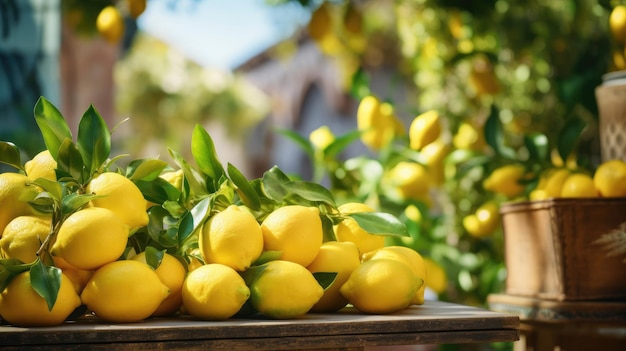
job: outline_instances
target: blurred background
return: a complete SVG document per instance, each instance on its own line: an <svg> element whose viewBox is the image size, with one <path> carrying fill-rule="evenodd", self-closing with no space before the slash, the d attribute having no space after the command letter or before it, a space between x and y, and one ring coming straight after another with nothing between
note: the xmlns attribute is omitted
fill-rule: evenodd
<svg viewBox="0 0 626 351"><path fill-rule="evenodd" d="M313 0L251 0L229 1L203 0L0 0L0 139L14 142L28 157L45 148L31 111L39 96L45 96L58 107L75 133L81 115L92 103L113 130L114 152L169 160L168 147L189 156L191 131L199 123L210 133L222 161L236 165L248 178L255 178L274 165L297 177L321 181L342 198L366 201L405 220L412 236L396 243L415 248L429 260L431 279L429 289L438 299L483 306L489 293L501 291L506 274L502 256L502 233L495 217L479 234L463 225L463 219L494 197L480 185L490 172L507 160L525 160L529 152L524 136L543 134L552 150L557 148L562 131L572 125L584 126L571 154L581 167L591 167L599 162L598 111L594 91L606 73L626 68L623 37L612 36L612 26L626 25L626 17L616 24L608 20L618 1L600 0L374 0L331 1ZM436 176L430 174L429 199L389 199L365 176L387 168L384 151L373 149L357 139L321 163L328 176L317 178L319 163L282 130L288 130L306 139L316 129L327 125L335 138L357 130L357 109L362 98L371 94L392 105L405 129L422 111L437 110L442 118L441 149L420 155ZM498 135L511 151L508 155L496 154L484 137L485 122L494 115L502 129ZM564 164L563 155L553 154L549 162ZM358 168L363 172L351 177L344 176ZM343 178L341 186L332 179Z"/></svg>

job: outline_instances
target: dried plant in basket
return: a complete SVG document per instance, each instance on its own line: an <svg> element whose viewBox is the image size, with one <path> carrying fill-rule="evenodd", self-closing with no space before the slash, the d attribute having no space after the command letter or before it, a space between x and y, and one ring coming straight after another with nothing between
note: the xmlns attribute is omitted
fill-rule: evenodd
<svg viewBox="0 0 626 351"><path fill-rule="evenodd" d="M603 235L598 239L594 241L594 244L603 245L609 257L620 255L626 255L626 222L624 222L618 227L620 228L615 229L608 233ZM626 263L626 258L624 258L624 262Z"/></svg>

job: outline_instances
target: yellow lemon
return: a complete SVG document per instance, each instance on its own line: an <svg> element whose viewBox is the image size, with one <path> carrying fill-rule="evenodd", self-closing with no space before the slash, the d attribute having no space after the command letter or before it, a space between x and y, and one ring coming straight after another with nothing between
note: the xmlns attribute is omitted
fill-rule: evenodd
<svg viewBox="0 0 626 351"><path fill-rule="evenodd" d="M418 290L423 284L422 280L417 277L408 265L399 261L390 259L371 259L360 264L351 274L349 278L340 289L341 294L357 309L362 312L372 314L384 314L396 312L404 309L409 306L415 297Z"/></svg>
<svg viewBox="0 0 626 351"><path fill-rule="evenodd" d="M354 218L347 217L335 226L335 234L337 241L346 242L353 242L357 246L360 253L361 254L381 248L385 245L385 240L383 235L371 234L361 228ZM375 212L372 208L365 204L356 202L351 202L339 206L338 211L342 214L349 214L363 212Z"/></svg>
<svg viewBox="0 0 626 351"><path fill-rule="evenodd" d="M545 182L541 188L545 193L548 198L560 197L564 182L571 174L569 169L563 168L556 169L550 169L546 175Z"/></svg>
<svg viewBox="0 0 626 351"><path fill-rule="evenodd" d="M436 293L441 294L446 291L447 283L447 276L446 272L443 267L436 262L432 258L425 257L424 260L428 274L428 278L426 282L426 286L431 289Z"/></svg>
<svg viewBox="0 0 626 351"><path fill-rule="evenodd" d="M116 260L123 254L128 240L128 232L127 228L112 211L104 208L90 207L78 211L69 216L61 225L55 241L51 249L51 254L62 258L74 267L85 270L94 270L103 265Z"/></svg>
<svg viewBox="0 0 626 351"><path fill-rule="evenodd" d="M315 148L319 150L323 150L335 140L334 135L331 130L328 126L321 126L310 133L309 138L310 141Z"/></svg>
<svg viewBox="0 0 626 351"><path fill-rule="evenodd" d="M80 294L93 274L93 271L83 270L73 267L68 267L64 268L61 268L64 275L67 276L72 283L75 290L78 294Z"/></svg>
<svg viewBox="0 0 626 351"><path fill-rule="evenodd" d="M214 215L204 224L200 235L198 244L205 262L208 263L220 263L229 266L238 271L244 271L261 255L264 245L263 233L259 224L253 215L249 212L243 211L236 205L231 205L224 210Z"/></svg>
<svg viewBox="0 0 626 351"><path fill-rule="evenodd" d="M378 150L390 143L395 136L404 134L404 126L395 114L393 106L385 102L380 102L377 97L370 95L363 98L360 102L357 111L357 129L362 132L361 137L361 141L368 147L373 150Z"/></svg>
<svg viewBox="0 0 626 351"><path fill-rule="evenodd" d="M626 196L626 162L616 159L603 162L596 170L593 177L594 183L596 188L602 197L622 197Z"/></svg>
<svg viewBox="0 0 626 351"><path fill-rule="evenodd" d="M522 194L525 189L524 185L520 183L525 174L525 170L523 166L518 164L510 164L508 165L502 166L494 170L483 182L483 187L489 191L507 196L509 198L513 198Z"/></svg>
<svg viewBox="0 0 626 351"><path fill-rule="evenodd" d="M212 263L201 266L190 272L184 282L182 292L183 303L185 308L188 313L196 318L204 320L224 320L233 316L239 311L250 296L250 291L242 277L233 268L217 263Z"/></svg>
<svg viewBox="0 0 626 351"><path fill-rule="evenodd" d="M22 195L29 191L36 191L34 186L29 185L30 179L25 175L18 173L7 172L0 174L0 236L8 223L16 217L24 215L33 215L35 212L29 204L21 199Z"/></svg>
<svg viewBox="0 0 626 351"><path fill-rule="evenodd" d="M182 263L176 258L170 254L165 253L160 263L155 271L160 280L170 291L169 295L164 299L156 310L151 315L159 317L172 315L177 312L182 304L182 288L187 272ZM147 264L145 252L141 252L131 259Z"/></svg>
<svg viewBox="0 0 626 351"><path fill-rule="evenodd" d="M444 158L448 155L449 149L449 145L440 138L423 147L421 153L425 163L429 177L433 184L440 185L444 182Z"/></svg>
<svg viewBox="0 0 626 351"><path fill-rule="evenodd" d="M128 6L129 13L132 18L136 19L145 11L147 4L147 0L126 0L126 2Z"/></svg>
<svg viewBox="0 0 626 351"><path fill-rule="evenodd" d="M304 315L322 298L324 291L311 272L301 265L290 261L280 260L275 260L267 263L264 269L250 285L250 302L254 309L267 317L275 319L289 319Z"/></svg>
<svg viewBox="0 0 626 351"><path fill-rule="evenodd" d="M414 118L409 127L409 137L410 147L415 150L420 150L425 146L433 142L439 138L441 133L440 114L434 110L430 110L423 113Z"/></svg>
<svg viewBox="0 0 626 351"><path fill-rule="evenodd" d="M17 259L25 263L30 263L36 260L37 256L37 252L48 235L51 231L51 218L43 216L18 216L8 223L0 239L0 257Z"/></svg>
<svg viewBox="0 0 626 351"><path fill-rule="evenodd" d="M128 178L116 172L104 172L90 181L86 189L87 193L92 193L96 195L102 196L91 201L92 206L106 208L114 212L131 230L144 226L148 223L149 219L146 209L147 202L138 187Z"/></svg>
<svg viewBox="0 0 626 351"><path fill-rule="evenodd" d="M401 161L394 166L389 172L388 177L390 186L391 186L398 192L400 197L404 199L423 200L421 201L427 200L432 181L425 166L415 162Z"/></svg>
<svg viewBox="0 0 626 351"><path fill-rule="evenodd" d="M613 37L617 43L622 45L626 43L626 5L616 5L611 11L609 18L609 26L611 33Z"/></svg>
<svg viewBox="0 0 626 351"><path fill-rule="evenodd" d="M386 246L386 247L364 254L363 258L363 262L375 259L389 259L396 260L405 264L411 269L416 276L416 277L427 283L427 267L422 256L416 251L410 248L402 246ZM424 291L427 284L422 284L420 288L417 291L411 303L420 305L424 303Z"/></svg>
<svg viewBox="0 0 626 351"><path fill-rule="evenodd" d="M568 176L565 180L562 186L560 196L565 198L574 197L597 197L598 193L593 181L593 177L591 175L584 173L573 173Z"/></svg>
<svg viewBox="0 0 626 351"><path fill-rule="evenodd" d="M485 95L493 95L498 93L500 89L500 85L495 74L493 65L485 56L478 56L473 60L470 75L470 81L474 88L478 96Z"/></svg>
<svg viewBox="0 0 626 351"><path fill-rule="evenodd" d="M184 174L182 169L179 169L175 171L170 171L162 173L159 177L165 180L173 186L179 191L182 191Z"/></svg>
<svg viewBox="0 0 626 351"><path fill-rule="evenodd" d="M323 230L318 208L298 205L287 205L279 208L270 213L261 224L265 251L281 251L280 259L294 262L304 266L309 265L317 255L323 241Z"/></svg>
<svg viewBox="0 0 626 351"><path fill-rule="evenodd" d="M169 294L169 288L162 283L154 269L144 263L134 260L120 260L106 264L95 271L81 293L81 298L84 304L99 318L108 322L121 323L137 322L145 319L152 315Z"/></svg>
<svg viewBox="0 0 626 351"><path fill-rule="evenodd" d="M56 301L52 309L49 311L47 303L32 287L30 277L30 272L26 271L15 276L4 290L0 294L0 315L2 319L11 324L16 326L29 327L52 326L62 324L65 320L82 302L73 287L72 283L63 273L61 277L61 282Z"/></svg>
<svg viewBox="0 0 626 351"><path fill-rule="evenodd" d="M462 224L469 234L478 238L486 237L494 233L500 222L499 207L494 201L488 201L482 205L473 213L463 218Z"/></svg>
<svg viewBox="0 0 626 351"><path fill-rule="evenodd" d="M117 44L122 38L124 34L125 28L123 16L115 6L111 5L103 8L96 18L96 27L101 36L110 43Z"/></svg>
<svg viewBox="0 0 626 351"><path fill-rule="evenodd" d="M328 241L323 243L318 254L314 260L307 268L311 273L322 272L332 272L337 273L335 280L324 292L322 297L311 309L312 312L334 312L339 310L347 305L348 301L340 294L339 289L348 278L350 274L360 263L360 255L357 245L351 242Z"/></svg>
<svg viewBox="0 0 626 351"><path fill-rule="evenodd" d="M49 150L43 150L32 158L24 164L25 172L29 179L34 180L38 178L45 178L56 182L56 172L57 162L52 156Z"/></svg>
<svg viewBox="0 0 626 351"><path fill-rule="evenodd" d="M483 132L478 126L473 123L467 122L462 122L452 140L453 146L457 149L480 151L486 147L486 143Z"/></svg>

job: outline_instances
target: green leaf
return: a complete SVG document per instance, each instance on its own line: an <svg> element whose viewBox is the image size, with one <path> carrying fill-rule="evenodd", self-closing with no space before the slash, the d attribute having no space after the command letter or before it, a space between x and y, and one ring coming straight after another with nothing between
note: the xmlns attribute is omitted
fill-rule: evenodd
<svg viewBox="0 0 626 351"><path fill-rule="evenodd" d="M195 126L192 134L191 145L191 149L193 157L201 172L205 174L215 181L219 180L224 174L224 170L222 165L218 158L213 141L207 131L205 130L199 124Z"/></svg>
<svg viewBox="0 0 626 351"><path fill-rule="evenodd" d="M181 154L174 150L170 148L167 149L175 162L183 171L185 180L189 186L191 193L198 195L208 194L205 181L188 163Z"/></svg>
<svg viewBox="0 0 626 351"><path fill-rule="evenodd" d="M498 155L509 158L514 158L515 154L513 150L506 146L504 129L498 115L499 115L498 109L494 106L492 106L490 115L486 121L484 126L484 130L485 138L487 143L494 151Z"/></svg>
<svg viewBox="0 0 626 351"><path fill-rule="evenodd" d="M262 265L258 265L252 266L244 271L240 273L240 274L244 280L247 286L251 286L254 282L255 280L259 278L262 273L267 267L267 265L263 264Z"/></svg>
<svg viewBox="0 0 626 351"><path fill-rule="evenodd" d="M145 249L145 257L146 263L156 270L160 265L162 261L165 254L165 250L159 250L152 246L147 246Z"/></svg>
<svg viewBox="0 0 626 351"><path fill-rule="evenodd" d="M180 196L181 192L175 187L164 179L158 177L151 181L137 180L134 182L147 200L153 202L157 204L162 204L166 201L177 201Z"/></svg>
<svg viewBox="0 0 626 351"><path fill-rule="evenodd" d="M14 277L21 273L29 270L33 263L24 263L17 259L11 258L7 259L0 259L0 291L3 291Z"/></svg>
<svg viewBox="0 0 626 351"><path fill-rule="evenodd" d="M37 124L41 132L46 146L54 159L57 159L57 154L60 146L66 138L72 140L72 135L69 126L57 108L44 97L40 97L36 103L34 109L34 116Z"/></svg>
<svg viewBox="0 0 626 351"><path fill-rule="evenodd" d="M91 104L81 118L78 129L77 146L89 175L93 174L97 170L101 167L108 158L111 150L111 146L110 133L104 120Z"/></svg>
<svg viewBox="0 0 626 351"><path fill-rule="evenodd" d="M16 168L23 171L22 160L21 162L20 152L19 148L14 144L10 142L0 141L0 162Z"/></svg>
<svg viewBox="0 0 626 351"><path fill-rule="evenodd" d="M284 136L293 141L300 146L303 151L307 154L310 159L314 159L314 148L311 142L306 138L297 133L292 130L283 128L276 128L276 132Z"/></svg>
<svg viewBox="0 0 626 351"><path fill-rule="evenodd" d="M252 264L251 267L264 265L265 263L276 260L279 260L282 254L282 251L263 251L263 252L260 257L255 260Z"/></svg>
<svg viewBox="0 0 626 351"><path fill-rule="evenodd" d="M195 231L199 229L200 225L196 225L193 217L192 212L186 212L181 218L178 228L177 234L178 242L179 246L182 246L186 241ZM203 222L198 222L201 223Z"/></svg>
<svg viewBox="0 0 626 351"><path fill-rule="evenodd" d="M240 171L236 167L229 163L227 165L228 174L233 183L236 185L237 189L235 189L244 204L248 207L253 210L258 210L260 207L260 200L258 195L250 183Z"/></svg>
<svg viewBox="0 0 626 351"><path fill-rule="evenodd" d="M542 163L549 159L550 153L550 148L549 141L547 136L541 133L532 133L524 136L524 141L525 145L529 152L529 159L537 161Z"/></svg>
<svg viewBox="0 0 626 351"><path fill-rule="evenodd" d="M353 97L358 100L362 99L371 93L369 86L370 86L369 77L366 72L362 67L359 67L352 77L350 92Z"/></svg>
<svg viewBox="0 0 626 351"><path fill-rule="evenodd" d="M325 158L333 158L335 157L356 140L358 140L362 134L362 131L355 130L346 134L336 138L333 142L326 147L323 152Z"/></svg>
<svg viewBox="0 0 626 351"><path fill-rule="evenodd" d="M560 132L557 143L557 149L562 160L567 160L569 156L577 146L581 135L586 126L586 124L582 119L578 118L571 118L564 126Z"/></svg>
<svg viewBox="0 0 626 351"><path fill-rule="evenodd" d="M90 176L84 172L85 170L82 155L74 143L69 139L65 139L58 148L57 165L57 169L64 173L68 174L72 178L82 183Z"/></svg>
<svg viewBox="0 0 626 351"><path fill-rule="evenodd" d="M323 241L325 242L332 241L336 241L336 238L333 226L334 227L332 219L328 215L324 215L319 218L321 218L324 237Z"/></svg>
<svg viewBox="0 0 626 351"><path fill-rule="evenodd" d="M334 282L337 276L337 272L316 272L312 274L321 287L325 290L331 286Z"/></svg>
<svg viewBox="0 0 626 351"><path fill-rule="evenodd" d="M126 171L128 178L134 181L151 181L156 179L168 165L168 163L162 160L156 159L141 159L131 161L126 169Z"/></svg>
<svg viewBox="0 0 626 351"><path fill-rule="evenodd" d="M357 213L348 214L348 216L353 218L362 229L371 234L387 235L392 236L410 236L404 224L396 217L388 213L376 212L359 212Z"/></svg>
<svg viewBox="0 0 626 351"><path fill-rule="evenodd" d="M309 201L316 202L322 202L335 207L336 206L334 198L332 194L328 189L321 185L317 183L305 181L290 181L284 185L285 187L290 193L295 194Z"/></svg>
<svg viewBox="0 0 626 351"><path fill-rule="evenodd" d="M86 194L72 193L63 197L61 201L61 210L63 214L68 214L72 213L86 205L91 200L96 198L103 197L98 195L90 194Z"/></svg>
<svg viewBox="0 0 626 351"><path fill-rule="evenodd" d="M212 201L213 201L211 197L207 197L200 201L192 208L190 212L192 216L193 222L193 226L194 230L200 227L210 212L212 205Z"/></svg>
<svg viewBox="0 0 626 351"><path fill-rule="evenodd" d="M272 199L277 201L281 201L288 195L288 191L285 187L285 184L291 181L288 176L284 173L276 165L264 173L262 182L263 186L263 190L268 197Z"/></svg>
<svg viewBox="0 0 626 351"><path fill-rule="evenodd" d="M30 267L30 279L32 287L39 295L45 299L49 310L52 310L57 299L61 284L61 270L57 267L44 265L39 259L38 261Z"/></svg>

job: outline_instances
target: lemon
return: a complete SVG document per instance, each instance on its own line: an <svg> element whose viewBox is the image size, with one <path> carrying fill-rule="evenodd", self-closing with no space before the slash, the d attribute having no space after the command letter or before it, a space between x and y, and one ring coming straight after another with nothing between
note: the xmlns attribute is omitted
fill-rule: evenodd
<svg viewBox="0 0 626 351"><path fill-rule="evenodd" d="M35 213L31 206L26 202L21 200L20 197L28 191L35 191L33 186L29 186L30 179L26 176L19 173L6 172L0 174L0 236L8 223L16 217L23 215L31 215Z"/></svg>
<svg viewBox="0 0 626 351"><path fill-rule="evenodd" d="M339 289L348 278L350 274L360 263L360 255L357 245L351 242L328 241L323 243L318 254L314 260L307 268L311 273L322 272L332 272L337 273L335 280L324 292L322 297L311 309L312 312L334 312L339 310L347 305L348 301L340 294Z"/></svg>
<svg viewBox="0 0 626 351"><path fill-rule="evenodd" d="M308 24L308 32L311 38L316 41L320 41L327 35L331 34L332 30L332 19L329 7L330 5L325 2L320 6L312 13L311 18Z"/></svg>
<svg viewBox="0 0 626 351"><path fill-rule="evenodd" d="M261 255L264 245L263 233L259 224L250 212L242 211L237 205L231 205L224 210L214 215L204 224L200 235L198 244L202 252L202 256L206 263L220 263L228 266L238 271L244 271Z"/></svg>
<svg viewBox="0 0 626 351"><path fill-rule="evenodd" d="M96 27L101 36L110 43L115 44L119 43L124 34L125 28L123 16L115 6L110 5L101 10L96 19Z"/></svg>
<svg viewBox="0 0 626 351"><path fill-rule="evenodd" d="M564 182L570 175L570 170L563 168L549 170L542 188L548 198L556 197L560 197Z"/></svg>
<svg viewBox="0 0 626 351"><path fill-rule="evenodd" d="M62 258L74 267L85 270L94 270L103 265L116 260L123 254L128 240L128 229L113 212L104 208L90 207L78 211L69 216L61 225L55 241L51 249L51 254Z"/></svg>
<svg viewBox="0 0 626 351"><path fill-rule="evenodd" d="M255 310L267 317L275 319L289 319L304 315L322 298L324 291L311 272L301 265L290 261L280 260L275 260L267 263L264 269L250 285L250 301Z"/></svg>
<svg viewBox="0 0 626 351"><path fill-rule="evenodd" d="M83 270L73 267L62 268L63 274L71 281L76 292L80 294L93 274L93 271Z"/></svg>
<svg viewBox="0 0 626 351"><path fill-rule="evenodd" d="M584 173L573 173L568 176L565 180L562 186L560 196L565 198L574 197L597 197L598 193L593 181L593 177L591 175Z"/></svg>
<svg viewBox="0 0 626 351"><path fill-rule="evenodd" d="M372 314L384 314L396 312L404 309L409 306L414 299L418 290L424 283L414 273L408 265L399 261L390 259L371 259L360 264L351 274L349 278L340 289L341 294L357 309L362 312Z"/></svg>
<svg viewBox="0 0 626 351"><path fill-rule="evenodd" d="M411 123L409 129L409 137L410 147L415 150L420 150L425 146L436 140L440 137L441 131L440 116L438 112L434 110L429 110L415 117Z"/></svg>
<svg viewBox="0 0 626 351"><path fill-rule="evenodd" d="M469 234L475 237L480 238L486 237L494 233L500 223L499 206L494 201L488 201L480 206L473 214L468 215L463 218L462 224Z"/></svg>
<svg viewBox="0 0 626 351"><path fill-rule="evenodd" d="M250 291L242 277L232 268L228 266L216 263L202 265L189 273L184 282L182 292L183 303L185 308L188 313L196 318L204 320L225 320L235 315L241 308L248 299L250 295Z"/></svg>
<svg viewBox="0 0 626 351"><path fill-rule="evenodd" d="M442 294L446 290L447 282L447 276L446 272L443 267L436 262L432 258L424 257L424 260L428 274L428 278L426 282L426 286L433 291L438 294Z"/></svg>
<svg viewBox="0 0 626 351"><path fill-rule="evenodd" d="M596 188L602 197L622 197L626 196L626 162L616 159L606 161L599 165L594 174L593 179Z"/></svg>
<svg viewBox="0 0 626 351"><path fill-rule="evenodd" d="M177 169L179 170L165 172L160 175L159 177L165 180L177 189L177 190L182 192L183 188L183 180L184 174L182 169Z"/></svg>
<svg viewBox="0 0 626 351"><path fill-rule="evenodd" d="M156 310L151 315L159 317L172 315L177 312L182 304L182 288L187 272L182 263L176 258L170 254L164 253L161 263L158 266L155 271L160 280L170 291L169 295L164 299ZM131 259L147 264L145 252L141 252Z"/></svg>
<svg viewBox="0 0 626 351"><path fill-rule="evenodd" d="M360 102L357 111L357 129L362 132L361 137L361 141L368 147L373 150L378 150L390 143L394 136L404 134L404 127L402 123L395 114L393 106L391 104L379 101L377 97L370 95L363 98Z"/></svg>
<svg viewBox="0 0 626 351"><path fill-rule="evenodd" d="M121 260L106 264L95 271L81 293L81 298L84 304L99 318L105 321L119 323L137 322L145 319L152 315L169 294L169 288L162 283L154 269L144 263L134 260Z"/></svg>
<svg viewBox="0 0 626 351"><path fill-rule="evenodd" d="M622 45L626 43L626 5L616 5L611 11L609 18L609 26L611 33L613 37L617 43Z"/></svg>
<svg viewBox="0 0 626 351"><path fill-rule="evenodd" d="M493 65L485 56L478 56L473 60L470 75L470 81L474 88L478 96L485 95L493 95L498 93L500 89L500 85L495 74Z"/></svg>
<svg viewBox="0 0 626 351"><path fill-rule="evenodd" d="M52 326L62 324L65 320L81 303L79 296L73 288L72 283L63 273L61 277L61 282L56 301L51 311L49 310L45 299L38 294L32 287L30 279L30 272L26 271L19 274L12 279L6 288L0 295L0 315L2 319L11 324L16 326L29 327Z"/></svg>
<svg viewBox="0 0 626 351"><path fill-rule="evenodd" d="M90 181L86 189L87 193L92 193L96 195L102 196L91 201L92 206L106 208L112 211L132 230L144 226L148 223L149 219L146 209L147 202L138 187L129 179L119 173L111 172L104 172Z"/></svg>
<svg viewBox="0 0 626 351"><path fill-rule="evenodd" d="M145 11L147 4L147 0L126 0L126 2L128 6L129 13L132 18L136 19Z"/></svg>
<svg viewBox="0 0 626 351"><path fill-rule="evenodd" d="M43 150L36 155L30 160L24 164L25 172L29 179L34 180L38 178L45 178L56 182L56 172L57 162L52 156L49 150Z"/></svg>
<svg viewBox="0 0 626 351"><path fill-rule="evenodd" d="M483 184L484 189L489 191L507 196L509 198L513 198L520 195L524 192L525 188L520 182L525 174L525 170L523 166L519 164L508 164L500 167L494 170L488 177L484 179Z"/></svg>
<svg viewBox="0 0 626 351"><path fill-rule="evenodd" d="M449 151L449 147L447 143L440 138L423 147L421 153L425 163L429 177L433 184L440 185L444 182L444 160Z"/></svg>
<svg viewBox="0 0 626 351"><path fill-rule="evenodd" d="M407 265L415 275L419 279L423 282L410 303L420 305L424 303L424 298L425 282L427 282L427 269L423 257L416 251L410 248L402 246L386 246L386 247L364 254L362 261L364 262L375 259L389 259L396 260Z"/></svg>
<svg viewBox="0 0 626 351"><path fill-rule="evenodd" d="M359 225L353 218L347 217L335 226L335 234L337 241L348 242L353 242L359 250L360 254L381 248L385 245L385 240L383 235L372 234L367 232L359 226ZM342 214L349 214L363 212L375 212L372 208L365 204L356 202L349 202L338 207L338 211Z"/></svg>
<svg viewBox="0 0 626 351"><path fill-rule="evenodd" d="M461 149L468 150L479 151L483 150L486 146L486 142L482 130L478 126L473 123L467 122L462 122L459 126L457 132L453 137L452 141L453 145L456 149Z"/></svg>
<svg viewBox="0 0 626 351"><path fill-rule="evenodd" d="M398 192L400 197L404 199L425 200L427 199L432 181L427 169L419 163L406 161L401 161L394 166L389 172L388 177L390 186L391 186Z"/></svg>
<svg viewBox="0 0 626 351"><path fill-rule="evenodd" d="M36 260L37 256L37 252L48 235L51 231L51 218L43 216L18 216L8 223L0 239L0 257L17 259L25 263L30 263Z"/></svg>
<svg viewBox="0 0 626 351"><path fill-rule="evenodd" d="M280 259L294 262L304 266L309 265L317 255L323 241L323 230L318 208L298 205L288 205L279 208L270 213L261 224L265 251L281 251Z"/></svg>
<svg viewBox="0 0 626 351"><path fill-rule="evenodd" d="M309 138L310 141L315 148L319 150L323 150L335 140L335 137L331 130L328 126L321 126L310 133Z"/></svg>

